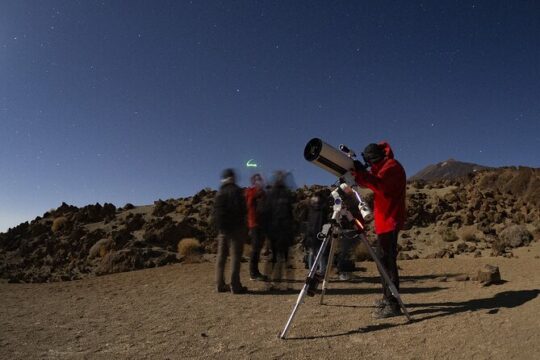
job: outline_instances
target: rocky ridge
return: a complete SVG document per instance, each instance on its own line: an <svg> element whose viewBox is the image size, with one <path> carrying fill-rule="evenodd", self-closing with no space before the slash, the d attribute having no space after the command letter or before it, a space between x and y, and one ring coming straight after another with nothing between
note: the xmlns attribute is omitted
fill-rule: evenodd
<svg viewBox="0 0 540 360"><path fill-rule="evenodd" d="M205 189L190 197L156 201L153 205L141 206L126 205L120 208L108 203L91 205L79 208L65 204L29 222L25 222L0 235L0 276L14 282L42 282L72 280L92 276L165 265L185 260L178 253L179 241L186 238L198 239L200 253L216 253L215 231L212 225L211 213L215 190ZM399 238L400 260L463 256L513 256L512 249L527 245L540 235L540 169L510 167L493 170L482 170L457 179L426 182L422 180L408 182L408 221ZM301 225L309 197L316 191L330 193L331 187L314 185L297 189L294 214L297 228L301 230ZM367 202L373 201L371 194L363 192ZM361 248L357 259L363 260ZM301 241L300 230L296 240Z"/></svg>

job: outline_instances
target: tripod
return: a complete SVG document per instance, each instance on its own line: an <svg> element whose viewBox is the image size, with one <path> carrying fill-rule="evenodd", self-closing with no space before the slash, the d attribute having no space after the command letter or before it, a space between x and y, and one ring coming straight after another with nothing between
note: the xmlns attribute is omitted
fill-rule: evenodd
<svg viewBox="0 0 540 360"><path fill-rule="evenodd" d="M386 285L399 304L408 321L412 320L395 286L367 240L364 231L364 225L362 221L353 217L350 211L342 207L342 203L338 188L331 193L334 198L333 214L331 223L324 224L321 231L317 236L319 240L323 240L312 266L309 271L305 282L294 306L292 312L287 321L283 330L279 335L279 339L285 339L289 329L296 314L306 295L310 296L314 296L318 283L322 280L320 304L323 304L324 296L326 292L330 270L332 266L338 234L340 233L339 219L343 216L354 223L360 238L368 250L369 254L375 262L379 272L385 281ZM317 272L317 268L321 258L325 251L330 242L330 250L329 257L325 273L323 279ZM363 203L356 192L356 194L362 206ZM344 188L342 183L341 189Z"/></svg>

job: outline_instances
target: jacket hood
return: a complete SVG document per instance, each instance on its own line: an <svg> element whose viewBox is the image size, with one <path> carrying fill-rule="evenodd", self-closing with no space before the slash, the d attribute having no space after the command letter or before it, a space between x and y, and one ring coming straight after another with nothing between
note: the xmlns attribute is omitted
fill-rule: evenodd
<svg viewBox="0 0 540 360"><path fill-rule="evenodd" d="M371 165L372 173L376 174L382 169L389 159L394 159L394 155L392 150L388 142L384 141L382 141L377 144L382 147L386 157L381 161Z"/></svg>
<svg viewBox="0 0 540 360"><path fill-rule="evenodd" d="M382 141L378 143L381 147L382 146L386 156L389 159L394 159L394 155L389 143L385 141Z"/></svg>

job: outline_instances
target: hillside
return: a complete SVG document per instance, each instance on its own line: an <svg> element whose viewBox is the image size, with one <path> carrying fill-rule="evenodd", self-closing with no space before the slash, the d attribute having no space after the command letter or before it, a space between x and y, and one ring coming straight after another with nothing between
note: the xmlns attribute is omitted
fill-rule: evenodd
<svg viewBox="0 0 540 360"><path fill-rule="evenodd" d="M139 206L128 205L118 208L111 204L97 204L79 208L65 204L29 222L24 223L0 235L0 276L14 282L44 282L70 280L169 264L185 260L177 253L179 240L186 238L199 239L201 254L211 254L216 252L215 232L212 226L211 213L215 191L206 189L190 197L156 201L153 205ZM466 178L429 182L412 180L408 185L408 219L405 230L400 233L400 259L456 257L512 256L514 248L528 245L540 232L540 169L510 167L472 173ZM323 190L329 193L331 188L313 186L296 189L295 220L299 229L309 196L314 192ZM358 259L366 258L363 250L358 248ZM368 201L372 198L367 194Z"/></svg>

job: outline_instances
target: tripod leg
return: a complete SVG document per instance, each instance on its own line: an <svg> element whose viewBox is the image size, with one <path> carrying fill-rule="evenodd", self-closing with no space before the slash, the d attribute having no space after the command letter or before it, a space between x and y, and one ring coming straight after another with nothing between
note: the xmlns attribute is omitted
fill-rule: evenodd
<svg viewBox="0 0 540 360"><path fill-rule="evenodd" d="M379 272L384 279L388 287L392 294L397 300L400 306L408 320L408 322L412 320L403 302L402 301L398 291L388 275L385 269L380 262L367 240L364 234L361 234L360 237L363 242L366 246L371 257L372 257L376 264Z"/></svg>
<svg viewBox="0 0 540 360"><path fill-rule="evenodd" d="M293 308L292 312L283 330L279 335L280 340L281 339L285 339L286 336L288 332L290 326L296 314L296 313L306 294L308 285L306 284L305 283L298 297L294 307Z"/></svg>
<svg viewBox="0 0 540 360"><path fill-rule="evenodd" d="M296 302L283 330L279 335L279 339L285 339L286 336L298 309L304 298L307 293L309 287L313 280L316 273L317 266L320 259L326 248L331 237L328 235L331 229L331 225L326 223L323 227L322 233L325 237L323 242L317 254L313 264L309 272L304 285L298 297Z"/></svg>
<svg viewBox="0 0 540 360"><path fill-rule="evenodd" d="M330 250L329 254L323 282L321 287L321 291L320 304L322 305L328 282L329 274L333 265L333 262L335 254L336 242L336 238L332 237L331 241Z"/></svg>

